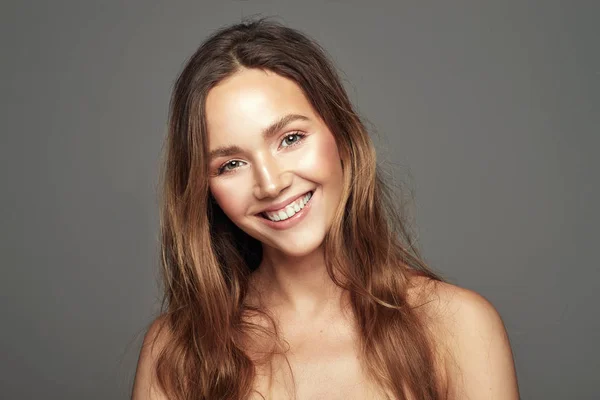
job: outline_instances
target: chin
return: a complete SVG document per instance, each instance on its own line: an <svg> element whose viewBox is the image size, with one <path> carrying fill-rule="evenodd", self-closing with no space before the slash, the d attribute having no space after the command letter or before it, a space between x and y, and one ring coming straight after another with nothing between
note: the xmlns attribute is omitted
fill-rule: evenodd
<svg viewBox="0 0 600 400"><path fill-rule="evenodd" d="M322 236L317 239L316 235L306 241L302 241L288 244L284 243L263 244L266 246L279 253L284 256L292 258L302 258L310 255L318 251L322 251L323 241Z"/></svg>

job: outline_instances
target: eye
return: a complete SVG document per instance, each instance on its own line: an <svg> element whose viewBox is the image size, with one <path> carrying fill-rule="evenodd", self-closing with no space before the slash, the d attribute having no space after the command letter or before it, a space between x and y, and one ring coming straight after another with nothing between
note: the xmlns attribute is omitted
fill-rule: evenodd
<svg viewBox="0 0 600 400"><path fill-rule="evenodd" d="M292 134L288 135L282 140L281 147L289 147L294 145L301 141L304 137L305 135L301 133L297 132Z"/></svg>
<svg viewBox="0 0 600 400"><path fill-rule="evenodd" d="M236 160L232 160L222 165L218 170L218 174L221 175L221 174L231 172L238 167L245 163L242 161Z"/></svg>

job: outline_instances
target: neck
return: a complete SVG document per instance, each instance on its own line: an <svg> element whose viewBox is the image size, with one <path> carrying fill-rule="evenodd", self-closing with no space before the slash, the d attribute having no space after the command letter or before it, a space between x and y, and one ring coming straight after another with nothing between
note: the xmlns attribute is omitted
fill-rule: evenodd
<svg viewBox="0 0 600 400"><path fill-rule="evenodd" d="M300 257L292 257L282 254L264 246L262 263L254 273L262 299L267 307L282 312L290 312L298 318L314 319L329 310L342 308L342 302L345 296L344 291L335 284L328 275L325 264L323 247L307 255Z"/></svg>

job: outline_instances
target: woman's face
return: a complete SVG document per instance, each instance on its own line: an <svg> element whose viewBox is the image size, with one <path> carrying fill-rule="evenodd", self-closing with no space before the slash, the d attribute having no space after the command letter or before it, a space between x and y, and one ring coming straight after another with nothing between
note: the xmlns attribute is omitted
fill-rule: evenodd
<svg viewBox="0 0 600 400"><path fill-rule="evenodd" d="M320 246L331 224L334 212L340 201L343 181L341 161L333 135L295 82L269 71L254 69L243 69L220 83L209 91L206 102L206 113L209 149L210 190L217 203L232 222L248 234L274 250L289 256L300 256L308 254Z"/></svg>

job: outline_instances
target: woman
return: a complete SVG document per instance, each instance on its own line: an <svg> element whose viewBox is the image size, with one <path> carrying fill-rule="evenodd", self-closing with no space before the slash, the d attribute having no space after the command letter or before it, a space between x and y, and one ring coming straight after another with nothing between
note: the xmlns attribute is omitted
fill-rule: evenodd
<svg viewBox="0 0 600 400"><path fill-rule="evenodd" d="M492 305L476 293L446 283L423 263L412 245L403 219L398 216L377 170L374 149L330 62L316 43L297 31L263 19L224 28L212 35L190 59L176 82L171 103L162 217L162 248L165 291L163 315L150 326L142 347L133 392L133 399L464 399L518 399L518 392L510 346L501 319Z"/></svg>

